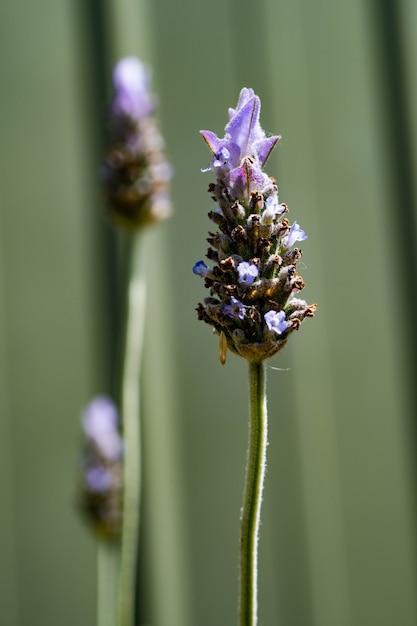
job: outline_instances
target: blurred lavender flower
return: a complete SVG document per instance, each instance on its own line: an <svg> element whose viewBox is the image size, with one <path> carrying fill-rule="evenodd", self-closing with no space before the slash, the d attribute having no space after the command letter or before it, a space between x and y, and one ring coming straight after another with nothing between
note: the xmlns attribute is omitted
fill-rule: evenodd
<svg viewBox="0 0 417 626"><path fill-rule="evenodd" d="M115 66L113 74L114 97L110 108L111 136L110 141L101 170L101 177L112 217L121 225L129 229L161 221L171 214L171 206L169 185L173 170L166 160L164 142L153 115L155 104L150 92L151 77L149 71L138 58L131 56L123 59Z"/></svg>
<svg viewBox="0 0 417 626"><path fill-rule="evenodd" d="M201 260L194 268L194 273L203 277L210 294L197 308L198 317L214 328L231 351L253 362L259 362L276 354L285 344L290 333L298 328L305 317L313 316L316 308L295 296L304 286L303 280L297 273L297 263L303 252L293 247L296 242L305 240L307 236L296 221L292 225L283 215L288 212L287 204L279 203L276 181L262 170L280 136L267 137L260 124L260 100L251 89L245 88L241 91L236 109L229 109L229 121L225 128L225 136L221 138L211 131L200 131L212 154L211 162L206 171L213 171L217 182L209 184L209 192L218 206L208 214L219 230L209 235L208 241L210 245L207 256L215 265L212 270Z"/></svg>
<svg viewBox="0 0 417 626"><path fill-rule="evenodd" d="M117 409L111 399L105 396L98 396L89 403L82 416L82 424L86 439L82 460L82 507L92 521L97 531L101 534L111 537L119 535L121 520L123 440L119 434Z"/></svg>

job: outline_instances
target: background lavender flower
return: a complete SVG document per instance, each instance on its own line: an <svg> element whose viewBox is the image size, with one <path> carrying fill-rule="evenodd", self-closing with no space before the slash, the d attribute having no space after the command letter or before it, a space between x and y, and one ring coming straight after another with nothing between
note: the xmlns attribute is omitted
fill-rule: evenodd
<svg viewBox="0 0 417 626"><path fill-rule="evenodd" d="M155 106L150 91L150 72L138 58L132 56L122 59L116 66L113 73L114 95L109 114L111 127L111 137L101 170L101 176L111 215L121 225L130 229L161 221L170 215L172 209L171 205L169 184L172 176L172 169L166 158L164 142L153 114Z"/></svg>
<svg viewBox="0 0 417 626"><path fill-rule="evenodd" d="M82 475L81 479L82 489L81 505L97 532L107 537L119 536L121 520L122 472L123 442L118 429L118 414L117 409L111 399L105 396L98 396L89 403L82 415L82 424L86 439L81 465Z"/></svg>
<svg viewBox="0 0 417 626"><path fill-rule="evenodd" d="M263 171L263 167L272 150L279 140L279 136L267 137L260 124L260 99L251 89L243 88L240 94L237 107L229 110L229 121L225 128L225 136L221 138L211 131L200 131L213 155L208 171L215 173L216 181L209 185L209 192L219 207L208 215L219 229L217 233L211 233L208 239L210 246L207 256L214 264L213 271L201 261L194 268L194 272L204 277L210 296L197 306L198 317L215 328L221 337L225 336L229 349L253 362L259 362L276 354L285 344L290 333L298 328L304 318L315 314L315 305L310 305L294 296L305 286L303 280L297 273L297 263L303 252L293 247L296 242L306 239L306 234L295 221L292 225L284 215L288 212L287 205L279 203L276 181Z"/></svg>

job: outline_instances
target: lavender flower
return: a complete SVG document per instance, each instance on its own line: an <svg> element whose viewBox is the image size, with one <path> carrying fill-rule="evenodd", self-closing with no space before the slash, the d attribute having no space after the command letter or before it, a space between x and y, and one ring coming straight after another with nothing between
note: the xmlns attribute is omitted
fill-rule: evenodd
<svg viewBox="0 0 417 626"><path fill-rule="evenodd" d="M210 272L210 268L203 262L205 261L200 260L194 265L193 269L193 273L197 275L204 276L205 276Z"/></svg>
<svg viewBox="0 0 417 626"><path fill-rule="evenodd" d="M290 248L298 241L304 241L307 237L306 233L303 231L295 220L291 227L289 232L282 238L281 243L282 248Z"/></svg>
<svg viewBox="0 0 417 626"><path fill-rule="evenodd" d="M259 362L276 354L285 344L290 333L298 328L305 317L313 316L316 306L294 297L304 286L303 280L297 273L297 263L303 253L293 244L306 239L306 234L295 221L292 225L284 215L289 211L286 204L279 202L276 181L262 170L280 136L267 137L260 124L260 101L252 89L244 88L240 94L237 107L229 110L229 119L223 139L208 130L200 131L212 154L209 169L217 179L209 185L209 191L218 207L208 215L219 229L208 237L210 248L207 255L214 264L212 271L204 264L195 266L194 273L204 277L210 296L197 306L198 318L213 326L230 350L252 362Z"/></svg>
<svg viewBox="0 0 417 626"><path fill-rule="evenodd" d="M288 324L285 318L285 312L283 311L275 312L277 311L269 311L264 315L264 319L270 331L280 335L287 329Z"/></svg>
<svg viewBox="0 0 417 626"><path fill-rule="evenodd" d="M278 198L276 194L273 194L266 199L265 204L266 208L263 212L261 218L261 224L271 224L276 216L280 215L285 212L287 209L286 205L278 203Z"/></svg>
<svg viewBox="0 0 417 626"><path fill-rule="evenodd" d="M123 442L119 433L117 409L111 399L105 396L98 396L92 400L85 410L82 416L82 424L86 439L82 462L82 508L92 522L98 533L109 537L119 536L121 520L122 476Z"/></svg>
<svg viewBox="0 0 417 626"><path fill-rule="evenodd" d="M230 303L222 305L222 310L223 314L233 319L239 319L244 320L245 308L242 303L232 296L230 299Z"/></svg>
<svg viewBox="0 0 417 626"><path fill-rule="evenodd" d="M150 92L150 72L137 57L128 57L121 60L116 66L113 73L114 96L110 108L111 135L109 144L101 171L101 176L111 215L117 223L126 228L133 229L161 221L171 214L171 206L169 185L173 170L166 159L163 140L153 115L155 104Z"/></svg>
<svg viewBox="0 0 417 626"><path fill-rule="evenodd" d="M252 263L242 262L238 265L237 269L239 276L238 282L246 286L250 286L257 277L259 272L258 271L258 267Z"/></svg>

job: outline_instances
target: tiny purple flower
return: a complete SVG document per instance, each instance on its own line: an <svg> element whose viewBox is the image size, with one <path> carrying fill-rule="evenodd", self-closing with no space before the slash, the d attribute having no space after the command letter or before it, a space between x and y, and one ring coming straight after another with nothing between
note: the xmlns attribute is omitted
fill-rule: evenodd
<svg viewBox="0 0 417 626"><path fill-rule="evenodd" d="M98 396L90 402L82 416L82 422L85 434L97 447L104 457L113 461L117 460L121 457L123 449L123 443L118 431L118 415L116 407L109 397L103 396Z"/></svg>
<svg viewBox="0 0 417 626"><path fill-rule="evenodd" d="M196 263L195 264L193 268L193 273L200 276L206 276L210 272L210 268L204 263L205 262L201 260Z"/></svg>
<svg viewBox="0 0 417 626"><path fill-rule="evenodd" d="M239 274L239 282L249 287L258 276L258 268L256 265L246 262L242 262L237 266L237 270Z"/></svg>
<svg viewBox="0 0 417 626"><path fill-rule="evenodd" d="M154 104L149 92L150 86L150 73L140 60L134 56L130 56L119 61L115 67L113 74L113 82L115 93L112 108L113 114L117 116L125 116L135 119L142 118L149 115L154 108Z"/></svg>
<svg viewBox="0 0 417 626"><path fill-rule="evenodd" d="M304 241L307 237L306 233L303 231L296 221L294 221L289 232L282 238L281 243L283 247L288 249L292 247L297 241Z"/></svg>
<svg viewBox="0 0 417 626"><path fill-rule="evenodd" d="M274 195L269 196L265 202L266 208L262 214L261 221L262 224L271 224L276 216L281 214L285 211L286 207L278 203L278 198L276 194L272 194Z"/></svg>
<svg viewBox="0 0 417 626"><path fill-rule="evenodd" d="M223 314L235 319L238 318L243 320L245 311L245 307L242 303L232 296L230 299L230 304L223 304L222 309Z"/></svg>
<svg viewBox="0 0 417 626"><path fill-rule="evenodd" d="M219 152L215 155L215 159L213 161L212 166L215 167L221 167L225 165L229 161L230 157L230 151L225 147L224 147L219 150Z"/></svg>
<svg viewBox="0 0 417 626"><path fill-rule="evenodd" d="M274 332L279 335L283 333L287 329L288 323L285 318L285 312L283 311L276 312L271 310L264 315L264 319L267 325L268 329L272 332Z"/></svg>

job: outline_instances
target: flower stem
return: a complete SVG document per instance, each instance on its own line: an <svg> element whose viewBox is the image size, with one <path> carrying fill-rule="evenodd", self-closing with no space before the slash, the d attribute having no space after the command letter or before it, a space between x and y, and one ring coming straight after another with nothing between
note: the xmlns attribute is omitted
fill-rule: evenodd
<svg viewBox="0 0 417 626"><path fill-rule="evenodd" d="M266 464L267 430L266 373L264 362L253 363L249 362L249 437L244 494L241 516L240 557L239 621L239 626L257 626L257 596L258 544L261 506Z"/></svg>
<svg viewBox="0 0 417 626"><path fill-rule="evenodd" d="M98 543L98 583L97 616L97 622L98 626L115 626L116 622L116 592L120 562L120 552L118 542L105 539L100 539Z"/></svg>
<svg viewBox="0 0 417 626"><path fill-rule="evenodd" d="M121 410L123 430L123 437L125 442L124 463L124 473L123 511L118 599L118 626L135 626L135 608L137 557L139 526L139 513L141 482L140 415L140 393L139 389L144 335L146 286L143 259L142 242L139 235L133 235L130 248L126 296L126 320L122 366L121 395Z"/></svg>

